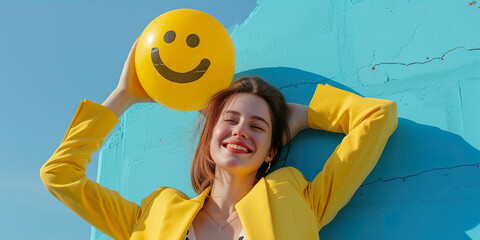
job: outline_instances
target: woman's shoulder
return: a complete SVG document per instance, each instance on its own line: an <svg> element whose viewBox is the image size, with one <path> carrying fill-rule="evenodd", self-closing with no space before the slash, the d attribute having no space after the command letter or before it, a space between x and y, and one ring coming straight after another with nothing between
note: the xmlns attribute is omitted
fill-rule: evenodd
<svg viewBox="0 0 480 240"><path fill-rule="evenodd" d="M300 170L297 169L297 168L290 166L286 166L288 167L282 167L275 170L270 173L266 176L266 178L270 178L279 176L290 175L299 175L299 174L303 175Z"/></svg>
<svg viewBox="0 0 480 240"><path fill-rule="evenodd" d="M288 166L290 167L283 167L276 170L267 175L265 178L267 182L284 182L286 181L296 185L302 185L302 186L307 183L308 183L305 178L302 172L296 168L294 167Z"/></svg>
<svg viewBox="0 0 480 240"><path fill-rule="evenodd" d="M153 200L158 199L162 200L160 199L170 200L172 197L177 196L181 198L186 200L190 199L186 194L179 190L174 188L164 186L159 188L154 191L148 196L141 201L141 206L149 205Z"/></svg>

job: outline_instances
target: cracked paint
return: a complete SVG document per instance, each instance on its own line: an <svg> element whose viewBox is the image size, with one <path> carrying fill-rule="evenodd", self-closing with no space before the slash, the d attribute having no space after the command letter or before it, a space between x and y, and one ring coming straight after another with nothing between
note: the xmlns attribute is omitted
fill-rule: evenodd
<svg viewBox="0 0 480 240"><path fill-rule="evenodd" d="M301 85L307 84L311 84L316 86L318 84L322 84L322 82L306 82L302 81L302 82L295 84L294 84L283 86L278 87L278 89L290 88L291 87L297 88Z"/></svg>
<svg viewBox="0 0 480 240"><path fill-rule="evenodd" d="M480 48L472 48L468 49L462 46L460 47L456 47L444 53L442 56L438 57L434 57L429 60L429 57L426 58L429 61L417 62L406 63L394 62L384 62L378 63L373 65L372 69L375 70L377 66L384 65L396 65L409 66L417 64L424 64L429 63L435 60L444 60L447 54L451 53L460 49L462 49L465 51L476 51L480 50Z"/></svg>
<svg viewBox="0 0 480 240"><path fill-rule="evenodd" d="M476 164L465 164L453 166L451 167L437 168L425 170L418 173L405 176L389 178L390 179L381 179L381 178L375 181L367 183L362 184L360 187L364 187L372 184L386 182L397 180L401 179L404 183L408 177L409 178L410 178L418 176L422 174L428 173L430 172L446 170L453 169L461 167L474 167L478 168L480 167L480 163ZM448 174L443 175L446 176L448 176Z"/></svg>

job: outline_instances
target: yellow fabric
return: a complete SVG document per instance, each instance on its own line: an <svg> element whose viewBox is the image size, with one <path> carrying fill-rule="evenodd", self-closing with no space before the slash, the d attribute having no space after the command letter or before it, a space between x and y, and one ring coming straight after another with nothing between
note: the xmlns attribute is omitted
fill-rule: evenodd
<svg viewBox="0 0 480 240"><path fill-rule="evenodd" d="M325 164L323 169L312 182L306 181L302 173L293 167L281 168L261 179L245 197L235 205L248 240L289 239L318 239L318 231L333 219L337 213L349 200L374 167L379 158L388 139L397 126L397 112L396 105L393 101L361 97L327 85L318 85L309 107L308 122L312 128L345 133L346 135ZM60 146L40 170L41 177L48 190L58 199L93 226L115 239L183 239L195 216L202 206L210 188L191 200L180 191L166 187L161 187L142 200L140 206L123 198L118 192L110 190L87 178L85 171L87 165L91 160L92 153L98 150L108 134L118 122L118 118L109 109L85 99L80 105Z"/></svg>

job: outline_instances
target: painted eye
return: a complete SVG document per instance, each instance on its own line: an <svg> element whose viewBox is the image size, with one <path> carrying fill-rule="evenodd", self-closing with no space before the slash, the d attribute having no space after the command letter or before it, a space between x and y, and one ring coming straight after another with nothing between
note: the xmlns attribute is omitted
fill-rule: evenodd
<svg viewBox="0 0 480 240"><path fill-rule="evenodd" d="M195 34L191 34L187 37L186 41L187 45L192 48L196 48L194 47L198 46L199 42L200 41L198 36Z"/></svg>
<svg viewBox="0 0 480 240"><path fill-rule="evenodd" d="M176 36L176 34L173 30L169 30L171 31L166 32L164 36L164 40L166 43L170 43L174 41Z"/></svg>

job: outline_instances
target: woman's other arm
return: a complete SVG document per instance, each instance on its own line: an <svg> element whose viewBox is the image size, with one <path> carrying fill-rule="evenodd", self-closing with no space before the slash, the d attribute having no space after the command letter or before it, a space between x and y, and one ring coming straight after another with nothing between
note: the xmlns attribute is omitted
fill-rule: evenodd
<svg viewBox="0 0 480 240"><path fill-rule="evenodd" d="M311 128L347 134L326 162L323 169L311 183L305 181L302 174L294 174L298 183L302 186L305 197L316 215L321 227L330 222L336 215L341 208L345 206L375 166L390 136L397 127L397 108L394 101L362 97L355 94L327 85L318 85L309 107L308 114L308 124Z"/></svg>

